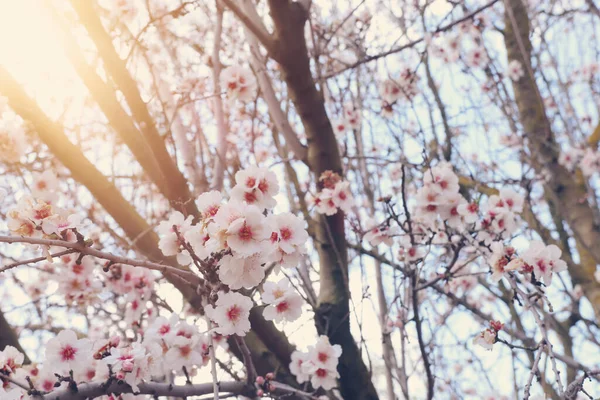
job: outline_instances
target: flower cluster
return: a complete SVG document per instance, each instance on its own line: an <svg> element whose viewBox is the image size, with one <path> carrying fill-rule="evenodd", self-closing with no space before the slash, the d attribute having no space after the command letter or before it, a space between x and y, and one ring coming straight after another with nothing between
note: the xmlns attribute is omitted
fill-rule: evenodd
<svg viewBox="0 0 600 400"><path fill-rule="evenodd" d="M571 148L562 150L559 156L559 163L564 167L571 172L574 172L579 167L584 176L589 177L599 172L600 172L600 152L592 148L588 148L584 150L579 148Z"/></svg>
<svg viewBox="0 0 600 400"><path fill-rule="evenodd" d="M402 224L393 216L380 223L370 223L371 228L366 231L363 238L373 246L384 244L389 247L399 244L398 259L409 264L423 258L427 253L426 248L431 244L443 245L464 241L473 249L479 248L481 243L491 247L495 241L509 238L518 229L518 215L523 209L523 197L510 188L502 188L497 194L491 195L485 201L471 202L467 201L460 192L459 178L448 163L442 162L423 172L423 185L416 189L415 197L406 203L410 208L411 225ZM472 277L467 276L449 283L453 286L462 282L467 285L474 284ZM494 263L498 267L504 267L502 258L498 256L500 262ZM501 274L495 273L492 278L497 280ZM387 204L391 204L389 199L381 199ZM401 174L395 172L396 178L401 179ZM458 263L451 269L458 268Z"/></svg>
<svg viewBox="0 0 600 400"><path fill-rule="evenodd" d="M152 310L148 308L148 300L150 300L154 287L156 277L152 271L148 269L139 267L133 267L128 265L114 264L109 267L104 279L105 285L108 288L114 293L125 296L125 302L126 306L125 319L129 324L137 323L144 314L151 314Z"/></svg>
<svg viewBox="0 0 600 400"><path fill-rule="evenodd" d="M349 213L354 203L350 188L350 183L342 180L340 176L336 173L331 171L325 171L321 176L319 180L322 186L322 190L315 196L314 202L317 212L330 216L336 214L341 209L344 213Z"/></svg>
<svg viewBox="0 0 600 400"><path fill-rule="evenodd" d="M490 196L484 209L483 217L479 216L480 206L474 202L469 203L459 192L459 180L448 163L440 163L424 173L424 185L417 191L416 204L413 210L416 222L430 229L445 231L441 225L440 229L436 229L441 223L460 232L468 227L478 232L477 240L490 241L497 236L504 237L509 235L517 229L517 214L522 211L523 198L513 190L505 188L501 190L499 194Z"/></svg>
<svg viewBox="0 0 600 400"><path fill-rule="evenodd" d="M497 336L499 331L503 328L504 324L498 321L490 321L490 328L487 328L474 338L473 343L482 347L490 351L493 347L493 345L497 340Z"/></svg>
<svg viewBox="0 0 600 400"><path fill-rule="evenodd" d="M400 101L411 101L419 92L418 86L419 78L415 70L407 66L401 66L397 75L386 79L381 82L379 86L379 92L382 102L382 114L386 117L392 116L393 111L393 105Z"/></svg>
<svg viewBox="0 0 600 400"><path fill-rule="evenodd" d="M32 196L23 196L19 199L16 207L8 212L7 224L10 231L20 236L42 238L63 238L69 240L75 240L72 230L77 229L81 223L80 216L63 209L56 205L57 191L57 177L50 171L45 171L44 173L33 173Z"/></svg>
<svg viewBox="0 0 600 400"><path fill-rule="evenodd" d="M522 64L517 60L511 60L508 65L508 67L506 73L509 78L513 81L519 81L524 75L524 70Z"/></svg>
<svg viewBox="0 0 600 400"><path fill-rule="evenodd" d="M6 377L22 382L28 377L35 389L48 393L70 382L106 382L111 378L126 382L135 390L139 390L138 386L141 382L149 381L154 377L181 371L185 368L188 372L206 365L209 361L209 334L200 333L197 326L189 324L174 314L168 319L164 317L157 317L150 323L140 339L132 343L124 343L118 336L107 339L92 340L87 338L80 338L73 330L63 330L45 344L45 360L41 367L23 367L24 355L11 346L7 346L0 354L0 388L9 391L0 393L2 399L10 398L7 393L15 395L15 399L21 399L24 392L11 383Z"/></svg>
<svg viewBox="0 0 600 400"><path fill-rule="evenodd" d="M46 271L52 273L52 277L58 282L58 293L62 294L68 303L83 303L95 297L102 290L102 284L94 275L96 264L93 258L87 256L80 258L76 255L70 254L61 257L60 262L47 266Z"/></svg>
<svg viewBox="0 0 600 400"><path fill-rule="evenodd" d="M242 102L247 102L252 100L255 98L257 89L255 77L250 70L239 66L232 66L227 68L226 68L221 72L220 81L222 88L226 91L229 98L233 100L238 100Z"/></svg>
<svg viewBox="0 0 600 400"><path fill-rule="evenodd" d="M364 236L364 240L368 241L371 246L375 247L382 243L388 246L392 246L394 237L399 233L399 228L395 225L391 225L388 223L384 223L382 224L378 224L371 228L366 232Z"/></svg>
<svg viewBox="0 0 600 400"><path fill-rule="evenodd" d="M580 161L579 166L583 174L587 177L589 177L594 174L600 171L600 152L588 148L583 154L583 156Z"/></svg>
<svg viewBox="0 0 600 400"><path fill-rule="evenodd" d="M273 320L277 322L288 321L295 321L300 317L302 310L303 300L299 294L292 288L286 280L282 280L276 283L272 282L266 282L263 287L264 291L261 298L263 302L268 305L264 310L263 314L266 320Z"/></svg>
<svg viewBox="0 0 600 400"><path fill-rule="evenodd" d="M76 229L80 224L80 217L76 214L72 214L42 199L35 199L31 197L24 197L19 200L17 207L8 213L8 227L11 232L20 236L29 237L48 237L55 235L60 237L61 233L67 230Z"/></svg>
<svg viewBox="0 0 600 400"><path fill-rule="evenodd" d="M342 352L340 345L331 345L327 336L321 335L314 346L310 346L307 352L294 351L291 356L292 360L290 367L291 373L295 375L298 382L301 383L309 381L315 389L322 387L326 390L332 389L336 385L336 380L339 376L337 369L338 360Z"/></svg>
<svg viewBox="0 0 600 400"><path fill-rule="evenodd" d="M488 198L486 209L483 220L481 222L481 228L485 230L479 234L478 238L487 242L491 242L496 238L507 238L517 230L518 226L518 219L517 215L521 213L523 209L524 200L522 196L510 188L502 188L497 195L493 195Z"/></svg>
<svg viewBox="0 0 600 400"><path fill-rule="evenodd" d="M472 68L481 68L486 66L489 60L487 53L482 44L481 38L482 30L489 24L481 19L476 25L473 21L464 21L457 32L449 33L445 35L437 34L427 39L429 50L433 56L449 64L457 62L463 55L466 65Z"/></svg>
<svg viewBox="0 0 600 400"><path fill-rule="evenodd" d="M24 355L18 351L15 347L11 346L6 346L0 353L0 389L4 388L9 385L9 381L2 379L2 377L11 378L17 376L18 369L21 367L24 361ZM4 394L1 391L0 394Z"/></svg>
<svg viewBox="0 0 600 400"><path fill-rule="evenodd" d="M333 125L334 132L337 136L341 138L348 130L355 130L360 128L361 120L361 116L360 111L355 108L352 104L346 104L343 109L343 117L338 119Z"/></svg>
<svg viewBox="0 0 600 400"><path fill-rule="evenodd" d="M276 214L271 211L277 204L275 197L279 190L276 174L266 169L253 166L236 173L230 200L225 202L220 193L214 191L202 194L197 200L200 218L197 223L177 212L159 225L160 247L165 255L176 255L180 263L189 264L193 259L203 274L214 267L218 281L213 283L227 286L229 290L251 289L259 285L265 278L265 265L270 262L277 268L284 267L288 268L295 267L306 252L305 245L308 239L304 221L291 213ZM216 301L205 308L207 314L216 326L214 331L224 335L245 335L250 328L249 313L254 304L250 298L239 293L224 290L218 292ZM298 317L303 303L301 298L281 282L277 284L266 283L263 299L268 306L265 310L265 315L277 321L292 321ZM268 288L273 288L270 297Z"/></svg>
<svg viewBox="0 0 600 400"><path fill-rule="evenodd" d="M520 257L516 257L515 250L511 247L506 247L498 242L492 244L492 254L489 260L492 270L492 280L496 282L500 280L507 272L516 271L525 274L532 274L537 281L542 281L547 285L551 285L553 274L566 270L567 266L566 262L560 259L562 252L556 245L550 245L546 246L543 242L536 240L529 243L529 247Z"/></svg>

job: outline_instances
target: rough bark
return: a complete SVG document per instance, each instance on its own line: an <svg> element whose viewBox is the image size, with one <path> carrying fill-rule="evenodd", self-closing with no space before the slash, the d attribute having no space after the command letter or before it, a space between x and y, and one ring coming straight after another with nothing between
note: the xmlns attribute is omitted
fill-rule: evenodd
<svg viewBox="0 0 600 400"><path fill-rule="evenodd" d="M166 180L169 200L174 208L188 214L197 215L197 210L186 181L183 175L168 152L165 145L163 138L158 131L146 105L142 98L136 82L132 77L127 69L125 61L120 58L114 47L110 36L103 26L101 21L94 8L94 1L84 0L72 0L71 3L81 22L94 42L106 70L122 93L131 111L133 117L146 141L147 145L156 159Z"/></svg>
<svg viewBox="0 0 600 400"><path fill-rule="evenodd" d="M24 363L29 365L30 360L21 346L19 342L17 334L8 322L5 317L2 311L0 309L0 351L4 350L8 346L14 347L19 351L24 354L25 358Z"/></svg>
<svg viewBox="0 0 600 400"><path fill-rule="evenodd" d="M304 28L309 14L301 3L287 0L269 0L270 12L274 22L274 47L270 54L281 66L282 76L287 85L290 97L303 124L308 144L307 162L316 180L325 171L329 170L342 174L342 165L337 142L329 119L326 112L323 96L317 89L310 70L310 62L304 32ZM340 358L338 368L340 375L340 391L344 399L377 399L378 397L357 345L350 331L350 322L347 245L345 237L343 212L339 212L332 216L322 218L315 228L315 233L320 266L320 289L316 317L317 329L320 334L328 334L331 343L342 345L343 352Z"/></svg>

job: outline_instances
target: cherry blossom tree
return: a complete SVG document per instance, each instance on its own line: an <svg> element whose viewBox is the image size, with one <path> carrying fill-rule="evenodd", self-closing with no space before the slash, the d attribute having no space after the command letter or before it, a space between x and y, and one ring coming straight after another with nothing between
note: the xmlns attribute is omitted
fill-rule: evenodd
<svg viewBox="0 0 600 400"><path fill-rule="evenodd" d="M600 231L599 184L600 98L599 7L594 0L419 0L400 2L385 0L24 0L0 5L0 79L0 230L0 400L272 398L277 399L591 399L600 397Z"/></svg>

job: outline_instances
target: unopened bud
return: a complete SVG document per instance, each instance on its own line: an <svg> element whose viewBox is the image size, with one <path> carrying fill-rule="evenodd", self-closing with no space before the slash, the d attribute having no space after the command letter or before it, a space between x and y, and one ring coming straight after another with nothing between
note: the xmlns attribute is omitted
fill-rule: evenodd
<svg viewBox="0 0 600 400"><path fill-rule="evenodd" d="M129 360L124 360L122 366L122 371L127 372L132 372L134 367L134 366L133 362Z"/></svg>
<svg viewBox="0 0 600 400"><path fill-rule="evenodd" d="M121 340L119 336L114 336L110 338L109 342L111 347L118 347L120 343L120 339Z"/></svg>

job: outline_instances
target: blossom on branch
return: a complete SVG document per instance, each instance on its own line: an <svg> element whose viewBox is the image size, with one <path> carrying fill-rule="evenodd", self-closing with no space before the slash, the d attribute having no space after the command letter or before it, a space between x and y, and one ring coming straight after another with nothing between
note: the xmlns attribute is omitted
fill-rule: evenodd
<svg viewBox="0 0 600 400"><path fill-rule="evenodd" d="M239 293L231 292L227 293L223 292L219 292L215 306L207 305L205 309L207 316L218 326L213 330L222 335L231 335L236 334L240 336L245 336L250 329L249 315L250 309L254 306L251 299Z"/></svg>

